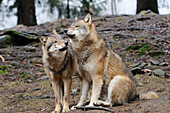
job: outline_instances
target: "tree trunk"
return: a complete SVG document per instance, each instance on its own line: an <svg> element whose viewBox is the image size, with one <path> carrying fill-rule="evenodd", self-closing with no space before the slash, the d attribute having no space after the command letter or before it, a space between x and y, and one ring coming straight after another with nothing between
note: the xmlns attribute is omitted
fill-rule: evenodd
<svg viewBox="0 0 170 113"><path fill-rule="evenodd" d="M143 10L149 10L149 9L155 13L159 13L158 10L158 4L157 0L137 0L137 9L136 13L138 13L142 11Z"/></svg>
<svg viewBox="0 0 170 113"><path fill-rule="evenodd" d="M70 11L69 4L69 0L67 0L67 18L70 18Z"/></svg>
<svg viewBox="0 0 170 113"><path fill-rule="evenodd" d="M17 24L22 24L28 26L32 26L37 24L36 20L35 11L35 0L16 0L17 4L17 8L18 12L17 11L18 20Z"/></svg>
<svg viewBox="0 0 170 113"><path fill-rule="evenodd" d="M111 0L111 6L112 16L114 14L113 9L113 0Z"/></svg>
<svg viewBox="0 0 170 113"><path fill-rule="evenodd" d="M88 1L87 0L83 0L81 1L83 5L83 7L82 5L81 12L82 16L86 15L87 13L91 13L89 11L90 5Z"/></svg>

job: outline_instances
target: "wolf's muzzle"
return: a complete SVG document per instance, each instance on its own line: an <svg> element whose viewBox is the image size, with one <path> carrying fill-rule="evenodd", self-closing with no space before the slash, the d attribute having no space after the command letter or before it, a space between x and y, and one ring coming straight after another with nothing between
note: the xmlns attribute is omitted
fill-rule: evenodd
<svg viewBox="0 0 170 113"><path fill-rule="evenodd" d="M67 50L68 46L67 48L68 44L68 40L66 43L65 41L65 46L63 48L59 49L59 51L63 51Z"/></svg>
<svg viewBox="0 0 170 113"><path fill-rule="evenodd" d="M65 28L64 33L71 38L72 38L76 35L74 34L68 34L68 30L66 29Z"/></svg>

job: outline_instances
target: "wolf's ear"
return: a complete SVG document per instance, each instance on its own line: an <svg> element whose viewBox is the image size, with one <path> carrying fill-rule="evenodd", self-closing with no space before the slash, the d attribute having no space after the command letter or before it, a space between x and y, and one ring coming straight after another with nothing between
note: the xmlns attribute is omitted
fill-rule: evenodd
<svg viewBox="0 0 170 113"><path fill-rule="evenodd" d="M41 36L39 36L39 39L44 46L46 42L47 41L47 37Z"/></svg>
<svg viewBox="0 0 170 113"><path fill-rule="evenodd" d="M78 17L75 17L75 20L78 21Z"/></svg>
<svg viewBox="0 0 170 113"><path fill-rule="evenodd" d="M52 34L55 35L57 35L57 33L55 29L53 27L52 32Z"/></svg>
<svg viewBox="0 0 170 113"><path fill-rule="evenodd" d="M90 13L88 13L84 19L84 22L89 24L90 26L92 23L92 18Z"/></svg>

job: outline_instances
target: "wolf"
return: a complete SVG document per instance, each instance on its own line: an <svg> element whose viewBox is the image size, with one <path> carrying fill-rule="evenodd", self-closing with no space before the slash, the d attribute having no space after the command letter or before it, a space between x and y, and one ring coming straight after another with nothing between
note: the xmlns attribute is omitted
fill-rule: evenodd
<svg viewBox="0 0 170 113"><path fill-rule="evenodd" d="M69 101L71 86L71 78L74 74L75 75L77 67L77 62L74 55L73 54L68 41L62 39L60 35L53 29L52 35L51 35L48 37L40 36L39 38L42 44L43 58L43 62L45 71L51 81L53 90L55 94L55 99L56 103L55 110L54 109L53 113L60 113L62 104L63 104L63 108L62 112L68 112L69 110Z"/></svg>
<svg viewBox="0 0 170 113"><path fill-rule="evenodd" d="M85 101L90 87L92 86L90 103L87 106L101 105L110 106L117 104L123 104L132 101L137 96L136 85L133 79L132 78L132 74L131 72L124 63L120 57L120 56L115 53L109 48L106 46L105 42L99 35L95 29L95 27L93 23L92 22L92 16L88 13L85 18L82 20L78 20L77 16L75 19L76 21L72 24L70 28L64 30L65 33L71 40L73 50L77 59L78 65L78 70L82 79L82 93L80 99L80 100L76 106L82 106L84 101ZM107 95L107 99L104 101L100 99L99 101L99 99L102 88L103 84L104 85L108 88ZM157 94L153 92L145 94L142 95L142 99L145 99L145 97L158 98Z"/></svg>

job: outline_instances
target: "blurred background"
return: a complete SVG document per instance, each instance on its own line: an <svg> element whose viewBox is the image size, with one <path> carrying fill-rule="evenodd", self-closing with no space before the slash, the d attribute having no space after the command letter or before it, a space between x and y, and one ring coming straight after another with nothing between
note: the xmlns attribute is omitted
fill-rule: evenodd
<svg viewBox="0 0 170 113"><path fill-rule="evenodd" d="M130 15L134 15L138 13L143 10L147 10L150 9L155 13L161 14L162 15L166 14L170 14L170 0L0 0L0 30L7 28L13 27L19 24L30 26L53 21L57 19L74 18L72 17L79 16L83 16L88 13L90 13L94 15L121 15L125 14Z"/></svg>

